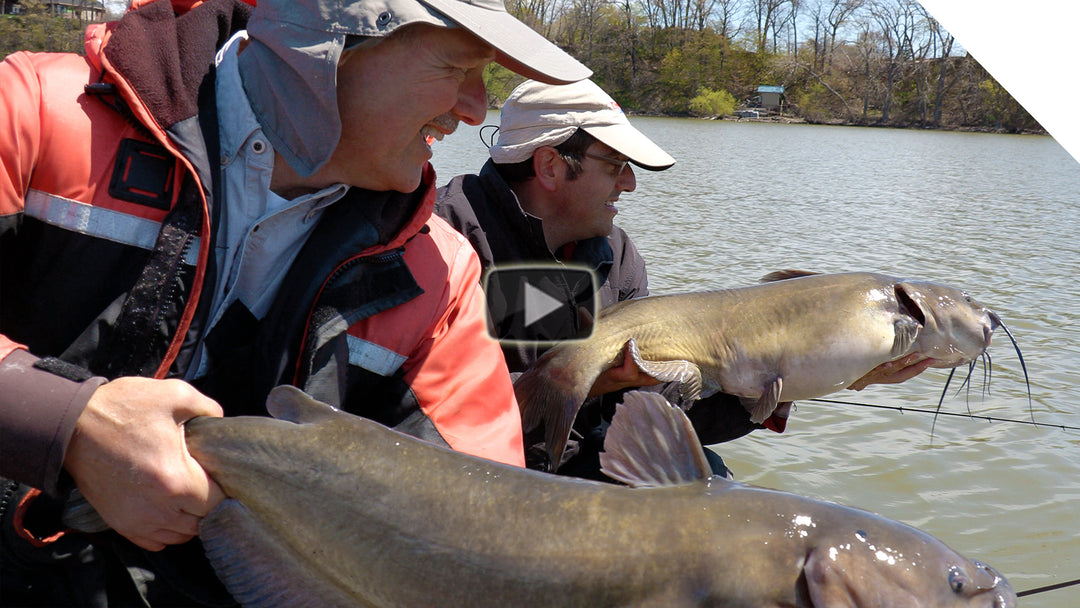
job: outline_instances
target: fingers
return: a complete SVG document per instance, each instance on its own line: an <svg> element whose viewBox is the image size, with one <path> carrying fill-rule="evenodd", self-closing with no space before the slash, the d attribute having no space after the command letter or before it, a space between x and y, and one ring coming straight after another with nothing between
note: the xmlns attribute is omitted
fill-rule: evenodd
<svg viewBox="0 0 1080 608"><path fill-rule="evenodd" d="M142 548L156 552L166 545L186 542L198 533L198 521L223 499L223 492L186 450L183 422L195 416L221 416L222 412L219 405L183 381L140 378L121 378L103 385L94 393L76 424L76 431L68 447L64 465L86 498L112 528Z"/></svg>
<svg viewBox="0 0 1080 608"><path fill-rule="evenodd" d="M134 517L123 521L113 528L120 534L140 547L150 551L158 551L169 545L185 543L197 536L199 523L203 517L181 511L156 509L147 505L140 515L145 516L141 519Z"/></svg>
<svg viewBox="0 0 1080 608"><path fill-rule="evenodd" d="M627 388L650 386L660 384L660 381L642 371L629 353L629 343L621 351L621 359L612 367L607 369L598 377L588 395L592 397Z"/></svg>
<svg viewBox="0 0 1080 608"><path fill-rule="evenodd" d="M181 544L189 541L198 535L198 525L202 518L188 513L179 512L175 518L171 528L158 528L148 535L136 534L126 537L138 546L149 551L160 551L168 545Z"/></svg>
<svg viewBox="0 0 1080 608"><path fill-rule="evenodd" d="M861 390L872 384L892 384L904 382L918 375L938 361L919 353L914 353L899 359L881 364L853 383L848 388L852 390Z"/></svg>
<svg viewBox="0 0 1080 608"><path fill-rule="evenodd" d="M889 376L888 383L899 383L911 379L924 371L932 365L937 360L929 358L921 358L923 359L901 366L895 366L897 369Z"/></svg>

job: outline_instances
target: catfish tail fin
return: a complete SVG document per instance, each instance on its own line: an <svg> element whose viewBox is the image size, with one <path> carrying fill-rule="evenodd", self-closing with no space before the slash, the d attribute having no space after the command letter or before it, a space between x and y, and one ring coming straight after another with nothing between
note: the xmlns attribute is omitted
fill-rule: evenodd
<svg viewBox="0 0 1080 608"><path fill-rule="evenodd" d="M526 436L535 435L542 429L546 451L552 471L557 470L562 463L563 454L576 416L602 369L602 365L580 365L573 356L567 356L557 347L548 352L514 382L514 390L521 410L523 427Z"/></svg>

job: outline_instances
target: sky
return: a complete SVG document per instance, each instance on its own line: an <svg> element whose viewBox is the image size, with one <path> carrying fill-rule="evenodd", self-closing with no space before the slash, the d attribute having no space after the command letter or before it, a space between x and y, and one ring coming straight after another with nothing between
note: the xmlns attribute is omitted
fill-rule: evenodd
<svg viewBox="0 0 1080 608"><path fill-rule="evenodd" d="M1075 159L1080 161L1080 110L1074 106L1080 98L1080 73L1077 69L1080 52L1075 29L1080 22L1080 0L919 0L923 7L939 21L944 27L1055 139Z"/></svg>

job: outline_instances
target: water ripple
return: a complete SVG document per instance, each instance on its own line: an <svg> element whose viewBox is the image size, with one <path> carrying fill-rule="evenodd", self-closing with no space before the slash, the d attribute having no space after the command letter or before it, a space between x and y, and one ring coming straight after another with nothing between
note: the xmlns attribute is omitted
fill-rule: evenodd
<svg viewBox="0 0 1080 608"><path fill-rule="evenodd" d="M635 125L678 160L674 168L656 173L636 169L639 191L622 196L617 222L631 235L648 261L651 292L662 293L752 284L768 272L788 267L827 272L869 270L960 285L998 312L1013 331L1027 360L1036 420L1080 427L1080 167L1051 138L670 119L634 118ZM1080 577L1080 555L1075 512L1080 495L1080 433L974 419L939 418L931 436L931 416L803 402L783 435L762 431L715 448L729 463L740 480L858 506L922 527L963 553L987 561L1005 573L1019 590ZM1020 364L1003 334L991 348L995 368L989 394L947 395L945 410L1022 419L1030 417ZM935 369L910 382L840 395L854 401L931 408L937 404L945 374ZM458 173L478 171L487 154L467 128L435 146L435 165L443 182ZM1025 598L1025 608L1066 606L1069 590Z"/></svg>

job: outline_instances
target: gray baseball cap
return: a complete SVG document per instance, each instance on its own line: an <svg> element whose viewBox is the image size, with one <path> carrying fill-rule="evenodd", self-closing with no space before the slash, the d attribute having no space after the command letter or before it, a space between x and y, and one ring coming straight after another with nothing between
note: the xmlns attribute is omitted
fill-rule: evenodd
<svg viewBox="0 0 1080 608"><path fill-rule="evenodd" d="M591 76L588 68L510 14L499 0L259 0L246 25L250 43L239 56L239 67L247 95L268 139L301 176L312 175L328 160L339 139L341 126L336 103L336 67L348 37L384 37L406 24L425 23L441 27L462 27L495 48L497 63L529 78L558 84L574 82Z"/></svg>

